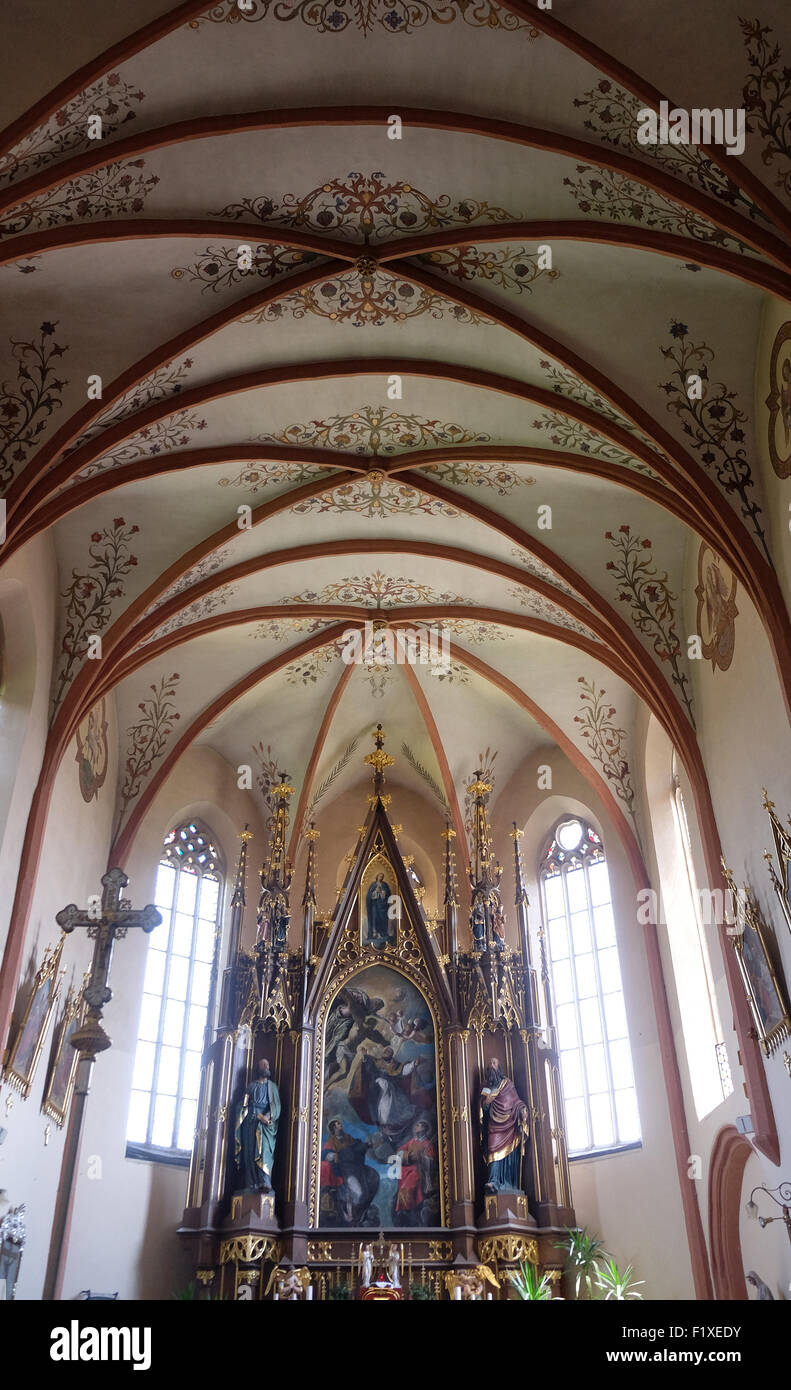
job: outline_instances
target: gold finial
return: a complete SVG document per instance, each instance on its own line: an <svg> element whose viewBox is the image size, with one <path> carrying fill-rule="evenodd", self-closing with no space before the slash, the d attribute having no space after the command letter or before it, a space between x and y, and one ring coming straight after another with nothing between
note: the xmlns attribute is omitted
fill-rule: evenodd
<svg viewBox="0 0 791 1390"><path fill-rule="evenodd" d="M287 782L287 774L284 772L280 772L281 782L271 787L270 794L278 799L286 798L294 794L295 788Z"/></svg>
<svg viewBox="0 0 791 1390"><path fill-rule="evenodd" d="M767 790L764 786L762 789L763 802L764 809L771 810L775 809L775 803L769 799Z"/></svg>
<svg viewBox="0 0 791 1390"><path fill-rule="evenodd" d="M514 829L509 833L509 837L516 841L521 838L522 838L524 834L524 830L514 826Z"/></svg>
<svg viewBox="0 0 791 1390"><path fill-rule="evenodd" d="M367 799L370 804L374 805L380 801L382 805L386 810L392 802L392 796L389 794L379 796L376 792L368 795Z"/></svg>
<svg viewBox="0 0 791 1390"><path fill-rule="evenodd" d="M448 826L446 829L441 832L441 837L446 840L451 840L456 837L456 831L452 827Z"/></svg>
<svg viewBox="0 0 791 1390"><path fill-rule="evenodd" d="M253 832L249 831L246 825L245 829L238 833L238 837L245 845L254 838Z"/></svg>
<svg viewBox="0 0 791 1390"><path fill-rule="evenodd" d="M304 831L304 837L309 841L313 842L320 838L321 832L312 826Z"/></svg>
<svg viewBox="0 0 791 1390"><path fill-rule="evenodd" d="M475 780L469 784L467 790L470 796L475 798L489 794L492 790L492 783L487 782L482 779L481 771L480 770L475 773Z"/></svg>

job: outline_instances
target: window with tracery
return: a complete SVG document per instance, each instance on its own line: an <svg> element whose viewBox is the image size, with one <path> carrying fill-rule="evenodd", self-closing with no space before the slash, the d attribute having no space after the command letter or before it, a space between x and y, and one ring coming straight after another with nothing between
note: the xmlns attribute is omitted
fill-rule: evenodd
<svg viewBox="0 0 791 1390"><path fill-rule="evenodd" d="M209 1001L212 965L221 920L223 873L220 856L208 829L192 820L173 829L165 839L157 871L155 901L163 919L149 939L127 1130L127 1144L180 1154L191 1150L196 1120L202 1054Z"/></svg>
<svg viewBox="0 0 791 1390"><path fill-rule="evenodd" d="M543 919L545 925L562 1077L569 1154L577 1155L639 1143L641 1134L608 871L603 844L595 830L577 817L567 816L557 824L539 863Z"/></svg>

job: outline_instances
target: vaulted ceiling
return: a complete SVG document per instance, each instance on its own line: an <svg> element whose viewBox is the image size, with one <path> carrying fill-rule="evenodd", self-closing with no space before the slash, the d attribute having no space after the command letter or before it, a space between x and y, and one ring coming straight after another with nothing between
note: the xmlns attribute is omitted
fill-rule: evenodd
<svg viewBox="0 0 791 1390"><path fill-rule="evenodd" d="M8 505L6 559L38 533L52 531L59 565L61 614L48 759L57 762L97 699L116 691L120 745L117 844L127 846L161 782L192 743L210 744L235 765L252 763L264 794L275 762L300 790L299 821L362 776L355 748L380 718L401 755L397 775L461 820L465 779L488 748L504 771L552 742L576 760L632 833L634 789L625 778L638 702L647 702L689 761L698 756L681 600L691 555L705 539L763 612L779 659L791 650L752 435L751 406L758 322L766 292L791 300L791 213L757 79L782 31L783 3L761 3L763 33L744 25L735 1L658 4L663 43L653 43L648 5L633 32L610 0L565 0L561 16L522 0L394 0L225 0L203 5L113 5L112 51L97 57L66 21L46 60L58 87L0 138L0 288L6 303L0 464ZM638 145L635 113L663 97L690 105L740 107L751 80L756 116L743 158L704 148ZM369 618L439 623L452 640L449 670L346 665L343 632ZM36 6L15 50L21 66L40 28ZM690 373L708 381L703 402L688 397ZM90 637L99 634L103 660L89 660Z"/></svg>

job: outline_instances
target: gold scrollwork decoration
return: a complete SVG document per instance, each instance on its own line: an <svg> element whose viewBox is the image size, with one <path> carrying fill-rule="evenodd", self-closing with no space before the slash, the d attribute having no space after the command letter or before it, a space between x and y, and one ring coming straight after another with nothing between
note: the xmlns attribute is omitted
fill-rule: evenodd
<svg viewBox="0 0 791 1390"><path fill-rule="evenodd" d="M253 1263L263 1259L276 1260L280 1259L281 1247L280 1241L267 1237L247 1235L225 1239L220 1243L220 1264L226 1264L232 1262L247 1264Z"/></svg>
<svg viewBox="0 0 791 1390"><path fill-rule="evenodd" d="M537 1239L514 1236L497 1236L484 1238L478 1241L478 1253L481 1260L487 1264L494 1262L509 1263L527 1261L535 1265L539 1263L538 1244Z"/></svg>

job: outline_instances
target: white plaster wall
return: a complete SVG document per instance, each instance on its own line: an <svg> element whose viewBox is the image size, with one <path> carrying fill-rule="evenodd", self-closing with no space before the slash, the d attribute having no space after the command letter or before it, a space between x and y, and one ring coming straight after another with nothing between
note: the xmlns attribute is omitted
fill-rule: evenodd
<svg viewBox="0 0 791 1390"><path fill-rule="evenodd" d="M525 833L521 843L529 899L534 961L539 960L535 933L541 920L537 864L548 834L562 813L583 815L601 835L607 857L641 1125L642 1147L608 1157L576 1159L571 1162L572 1194L578 1223L599 1234L621 1269L631 1263L645 1284L641 1291L646 1299L690 1299L694 1297L691 1268L642 927L637 922L634 880L619 837L589 783L557 748L549 745L528 758L496 798L493 820L495 849L504 866L503 899L510 919L513 914L512 842L507 838L513 819ZM537 768L541 763L552 766L552 791L539 791Z"/></svg>
<svg viewBox="0 0 791 1390"><path fill-rule="evenodd" d="M190 1278L190 1265L176 1235L185 1202L187 1168L127 1159L125 1136L148 938L134 931L117 946L113 972L114 998L106 1016L114 1047L97 1061L85 1128L64 1289L65 1298L86 1287L113 1292L125 1299L167 1299ZM142 905L153 898L157 862L164 837L173 826L189 817L199 817L212 831L226 867L221 968L225 963L229 909L239 851L238 833L247 822L254 835L248 855L246 936L249 943L254 937L259 869L266 843L264 824L253 793L239 790L234 770L209 746L195 746L186 753L154 801L136 839L126 866L134 905ZM101 1178L92 1180L87 1174L96 1167L91 1158L101 1159Z"/></svg>

